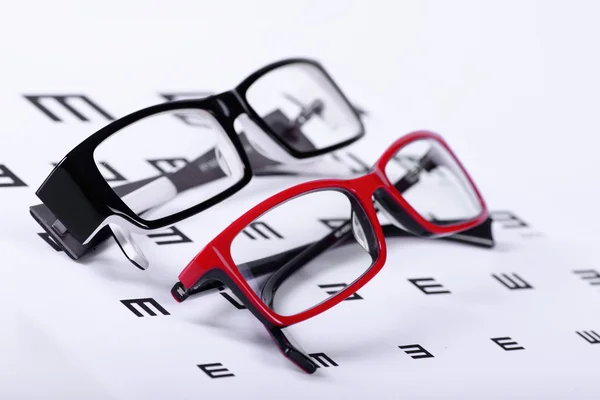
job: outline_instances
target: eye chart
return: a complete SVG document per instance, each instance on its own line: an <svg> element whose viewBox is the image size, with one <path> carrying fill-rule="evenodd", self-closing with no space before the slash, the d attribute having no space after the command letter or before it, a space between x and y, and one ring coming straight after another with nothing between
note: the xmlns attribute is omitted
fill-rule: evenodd
<svg viewBox="0 0 600 400"><path fill-rule="evenodd" d="M600 268L596 259L595 207L598 197L595 173L597 126L593 94L599 91L598 60L589 50L598 34L593 3L510 2L501 6L462 1L451 6L440 1L400 5L396 12L384 3L300 2L285 5L261 0L252 6L233 1L216 4L183 1L172 4L104 2L101 9L62 0L52 6L38 3L34 15L22 4L0 17L2 39L0 179L0 304L0 399L333 398L458 398L462 399L549 398L597 398L600 388L595 375L600 353ZM257 178L229 200L160 232L134 236L152 265L145 271L134 268L112 240L78 261L71 260L29 215L28 206L40 203L34 192L67 152L102 126L141 107L174 99L202 97L233 87L251 72L268 63L296 55L320 60L356 107L364 110L365 138L299 174ZM325 313L285 329L320 367L314 375L306 375L281 355L263 327L226 287L178 304L169 293L180 272L204 245L250 207L291 185L328 175L330 169L351 175L364 173L395 138L421 128L442 134L481 189L491 214L495 248L486 249L448 241L405 237L387 238L387 261L380 273L356 293ZM255 226L243 246L271 246L293 236L294 227L279 220ZM165 173L186 165L185 151L139 160L143 167ZM117 167L121 152L102 159L101 173L114 185L131 181L133 172ZM350 283L329 273L312 289L318 293L338 290Z"/></svg>

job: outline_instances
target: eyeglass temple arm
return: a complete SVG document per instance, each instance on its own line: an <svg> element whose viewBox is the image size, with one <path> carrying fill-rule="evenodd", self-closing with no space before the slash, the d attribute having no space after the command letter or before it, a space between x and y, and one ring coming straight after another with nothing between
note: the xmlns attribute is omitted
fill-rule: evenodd
<svg viewBox="0 0 600 400"><path fill-rule="evenodd" d="M261 296L264 303L272 309L273 305L274 295L281 283L282 283L296 271L304 266L324 252L333 247L339 245L352 236L351 229L348 229L349 224L345 223L320 240L307 245L303 250L296 253L283 264L279 264L279 267L274 270L272 275L266 281L261 291Z"/></svg>

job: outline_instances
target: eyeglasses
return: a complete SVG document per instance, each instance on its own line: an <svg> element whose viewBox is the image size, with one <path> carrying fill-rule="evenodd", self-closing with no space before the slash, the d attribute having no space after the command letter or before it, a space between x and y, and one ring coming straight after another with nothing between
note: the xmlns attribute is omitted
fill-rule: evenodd
<svg viewBox="0 0 600 400"><path fill-rule="evenodd" d="M233 90L201 99L171 101L139 110L113 122L93 134L68 153L53 170L36 192L43 204L30 207L30 214L55 240L71 258L78 259L94 245L112 235L127 258L139 268L146 269L149 263L131 236L131 232L145 233L165 228L205 210L231 196L249 183L253 174L252 166L247 153L253 151L259 159L287 164L300 163L339 149L356 141L364 135L364 128L357 112L322 66L315 61L304 59L288 59L269 65L252 74ZM133 182L119 186L111 186L97 167L108 159L136 178ZM172 173L156 174L147 161L166 160L186 161L184 167Z"/></svg>
<svg viewBox="0 0 600 400"><path fill-rule="evenodd" d="M191 295L223 285L227 286L265 326L284 355L308 373L314 372L317 366L297 345L293 345L281 329L320 314L353 294L377 274L387 260L384 230L377 215L389 222L385 229L423 237L449 238L488 247L494 245L487 208L476 186L444 140L434 132L420 131L402 137L390 146L367 175L347 180L318 180L297 185L272 196L248 211L217 236L185 267L171 291L176 301L183 301ZM282 240L269 240L258 246L246 236L258 224L269 226L280 234ZM322 292L317 284L323 282L348 282L347 286L337 291Z"/></svg>

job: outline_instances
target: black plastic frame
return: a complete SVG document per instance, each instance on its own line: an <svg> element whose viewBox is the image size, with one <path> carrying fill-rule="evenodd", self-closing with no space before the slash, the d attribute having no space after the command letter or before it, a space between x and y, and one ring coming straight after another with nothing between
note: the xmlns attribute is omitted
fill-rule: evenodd
<svg viewBox="0 0 600 400"><path fill-rule="evenodd" d="M57 165L35 193L48 209L43 210L45 215L52 216L57 219L58 226L48 224L42 217L36 206L31 207L31 214L41 226L55 237L66 232L82 245L109 216L118 215L135 226L144 230L154 230L167 227L201 212L228 198L248 184L252 178L253 172L248 156L233 126L235 119L242 114L246 114L275 141L292 156L298 159L310 158L334 151L349 145L364 136L365 131L359 114L323 67L317 61L301 58L292 58L270 64L253 73L232 90L200 99L177 100L151 106L134 112L110 123L83 141L66 155ZM103 178L94 161L93 153L102 142L125 127L147 117L164 112L181 109L199 109L210 113L223 128L238 153L244 167L244 173L240 181L216 196L192 207L172 215L153 220L145 220L130 209ZM309 64L319 69L339 93L348 105L349 111L355 114L361 130L355 137L325 148L314 150L298 151L282 140L252 108L246 100L246 93L253 83L272 70L285 66L298 63Z"/></svg>

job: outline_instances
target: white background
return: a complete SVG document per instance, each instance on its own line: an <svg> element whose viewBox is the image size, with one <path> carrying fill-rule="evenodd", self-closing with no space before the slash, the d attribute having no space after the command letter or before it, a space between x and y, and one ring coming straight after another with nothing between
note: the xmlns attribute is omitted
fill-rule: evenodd
<svg viewBox="0 0 600 400"><path fill-rule="evenodd" d="M77 345L78 331L61 327L59 310L69 302L95 297L79 284L69 259L31 247L24 237L34 236L38 229L27 214L27 206L35 202L33 192L49 171L47 162L56 161L102 123L55 125L21 97L28 93L85 93L117 117L160 100L156 92L230 89L252 71L272 61L291 56L305 56L320 60L352 100L369 111L377 123L367 126L369 147L379 151L400 135L418 129L430 129L443 135L470 171L492 209L513 209L549 239L542 247L523 251L530 258L511 261L515 269L531 262L552 271L570 271L587 262L593 268L599 218L596 208L600 195L597 183L600 91L598 44L600 3L593 1L217 1L109 1L95 3L70 1L4 3L0 15L0 159L31 186L24 192L0 191L2 205L3 285L11 294L2 306L4 318L15 312L21 316L5 323L0 391L0 398L168 398L168 393L187 398L233 396L232 385L248 397L273 398L286 382L298 394L336 398L336 393L361 397L409 398L424 395L442 398L528 397L595 398L600 386L590 380L599 360L586 353L557 356L550 349L553 338L534 313L549 307L542 302L519 312L514 331L538 327L536 335L549 338L544 353L503 367L500 361L480 354L475 368L454 358L454 364L422 370L411 363L382 365L365 361L365 369L327 384L315 377L297 376L274 350L265 371L248 364L245 371L256 379L194 381L201 371L169 377L164 386L150 379L153 363L169 369L173 361L151 361L142 375L120 371L118 357L111 362L109 346L103 352L106 358L93 368L95 355L87 354L81 347L99 345L95 338ZM582 303L589 310L598 310L598 293L566 274L557 276L546 297L562 307L555 317L580 321L569 332L600 325L597 314L572 315ZM472 309L476 297L463 303L458 313L471 314L471 330L483 329L486 312ZM201 245L197 244L177 256L171 271L180 270ZM324 329L319 337L302 339L315 344L331 342L336 335ZM281 369L284 377L276 386L267 376ZM495 297L493 303L509 315L511 307ZM37 294L37 306L18 304ZM347 317L342 324L350 331L357 321ZM396 290L381 278L380 291ZM236 340L220 333L225 348ZM248 317L234 326L255 326ZM178 381L185 394L169 390ZM444 309L424 311L443 316ZM461 326L455 321L447 321L449 327ZM124 328L115 325L104 334ZM174 275L161 283L167 288ZM216 232L202 232L209 240ZM57 265L45 265L52 256ZM56 277L74 277L72 283ZM122 260L113 247L114 259ZM551 250L562 256L548 256Z"/></svg>

